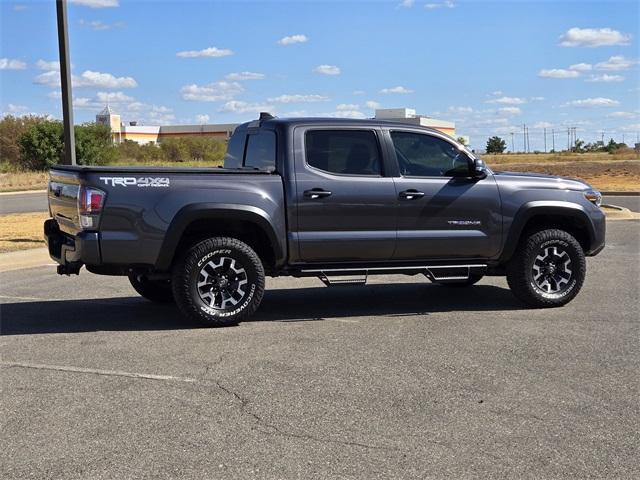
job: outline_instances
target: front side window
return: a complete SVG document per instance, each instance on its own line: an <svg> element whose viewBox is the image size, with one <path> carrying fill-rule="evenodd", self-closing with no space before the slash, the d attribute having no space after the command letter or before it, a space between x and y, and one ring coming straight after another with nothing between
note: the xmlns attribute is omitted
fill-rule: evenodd
<svg viewBox="0 0 640 480"><path fill-rule="evenodd" d="M327 172L335 174L377 176L381 176L381 157L375 132L368 130L308 130L305 137L305 152L308 165Z"/></svg>
<svg viewBox="0 0 640 480"><path fill-rule="evenodd" d="M244 167L251 167L263 169L275 168L276 162L276 137L275 132L268 130L261 130L257 133L248 135L247 139L246 152L244 162Z"/></svg>
<svg viewBox="0 0 640 480"><path fill-rule="evenodd" d="M402 176L456 176L469 174L469 158L453 144L437 137L431 135L408 132L396 131L391 133L391 135Z"/></svg>

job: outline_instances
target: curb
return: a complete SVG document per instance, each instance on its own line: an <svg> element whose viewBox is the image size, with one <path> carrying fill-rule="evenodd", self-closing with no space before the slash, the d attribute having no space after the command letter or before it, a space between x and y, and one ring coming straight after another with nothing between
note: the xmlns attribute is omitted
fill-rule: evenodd
<svg viewBox="0 0 640 480"><path fill-rule="evenodd" d="M47 192L46 188L41 190L28 190L16 191L4 192L0 192L0 196L10 196L14 195L31 194L41 193L45 193Z"/></svg>
<svg viewBox="0 0 640 480"><path fill-rule="evenodd" d="M0 272L5 272L53 264L53 260L50 258L47 247L42 247L40 248L22 250L0 254Z"/></svg>
<svg viewBox="0 0 640 480"><path fill-rule="evenodd" d="M634 191L601 191L603 192L599 192L604 196L608 195L609 196L640 196L640 192Z"/></svg>

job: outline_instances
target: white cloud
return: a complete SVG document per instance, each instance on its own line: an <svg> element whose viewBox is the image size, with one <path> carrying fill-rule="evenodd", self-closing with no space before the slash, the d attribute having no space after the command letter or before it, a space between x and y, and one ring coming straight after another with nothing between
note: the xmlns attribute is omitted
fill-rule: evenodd
<svg viewBox="0 0 640 480"><path fill-rule="evenodd" d="M122 22L116 22L112 24L108 24L98 20L90 21L85 21L84 19L80 19L78 23L82 26L90 28L95 31L100 31L109 30L113 28L119 28L124 27L125 24Z"/></svg>
<svg viewBox="0 0 640 480"><path fill-rule="evenodd" d="M306 35L302 34L294 34L296 35L286 36L277 41L278 44L286 46L286 45L290 45L300 43L305 43L308 41L308 37Z"/></svg>
<svg viewBox="0 0 640 480"><path fill-rule="evenodd" d="M111 8L119 6L119 0L69 0L70 3L88 7L93 8Z"/></svg>
<svg viewBox="0 0 640 480"><path fill-rule="evenodd" d="M216 47L210 47L200 50L195 50L181 51L176 53L176 57L187 58L214 57L221 57L233 55L233 51L229 49L220 49Z"/></svg>
<svg viewBox="0 0 640 480"><path fill-rule="evenodd" d="M195 118L197 123L201 124L205 124L209 122L210 118L210 116L206 114L197 114Z"/></svg>
<svg viewBox="0 0 640 480"><path fill-rule="evenodd" d="M339 75L341 72L340 68L336 66L323 64L318 66L313 69L314 72L319 74L335 76L335 75Z"/></svg>
<svg viewBox="0 0 640 480"><path fill-rule="evenodd" d="M430 10L442 8L454 8L456 5L453 1L449 0L445 0L444 2L436 3L426 3L425 6L426 9Z"/></svg>
<svg viewBox="0 0 640 480"><path fill-rule="evenodd" d="M24 70L27 66L25 62L15 59L4 58L0 58L0 70Z"/></svg>
<svg viewBox="0 0 640 480"><path fill-rule="evenodd" d="M366 116L365 114L357 110L338 110L338 111L322 114L319 116L324 116L338 118L364 119Z"/></svg>
<svg viewBox="0 0 640 480"><path fill-rule="evenodd" d="M220 81L201 86L194 84L183 86L181 89L182 99L189 101L202 101L213 102L217 101L230 100L236 95L245 91L242 85L236 82Z"/></svg>
<svg viewBox="0 0 640 480"><path fill-rule="evenodd" d="M261 73L249 72L248 70L243 72L235 73L231 73L225 76L225 79L231 81L257 80L261 80L265 78L265 75Z"/></svg>
<svg viewBox="0 0 640 480"><path fill-rule="evenodd" d="M268 98L268 102L277 103L282 103L286 104L291 103L308 103L328 101L329 99L327 96L312 94L303 95L299 94L295 94L291 95L281 95L276 97Z"/></svg>
<svg viewBox="0 0 640 480"><path fill-rule="evenodd" d="M570 29L560 37L560 45L564 47L594 47L620 45L625 45L629 44L631 36L609 28L579 28L575 27Z"/></svg>
<svg viewBox="0 0 640 480"><path fill-rule="evenodd" d="M8 112L13 114L16 113L22 113L27 111L28 107L21 105L17 105L10 103L8 105Z"/></svg>
<svg viewBox="0 0 640 480"><path fill-rule="evenodd" d="M541 96L533 96L535 97L531 97L529 100L533 102L536 101L541 101L545 100L545 97Z"/></svg>
<svg viewBox="0 0 640 480"><path fill-rule="evenodd" d="M351 104L341 103L336 106L336 110L341 111L353 110L357 110L359 109L359 105L355 104Z"/></svg>
<svg viewBox="0 0 640 480"><path fill-rule="evenodd" d="M569 70L573 70L583 72L592 70L592 65L587 63L580 63L576 64L570 65Z"/></svg>
<svg viewBox="0 0 640 480"><path fill-rule="evenodd" d="M639 63L639 60L629 59L620 55L610 57L607 61L606 61L595 64L595 69L600 70L615 71L626 70Z"/></svg>
<svg viewBox="0 0 640 480"><path fill-rule="evenodd" d="M539 77L548 78L554 78L559 79L580 77L580 72L576 70L558 69L542 69L538 74Z"/></svg>
<svg viewBox="0 0 640 480"><path fill-rule="evenodd" d="M414 6L415 2L415 0L404 0L397 6L404 8L411 8Z"/></svg>
<svg viewBox="0 0 640 480"><path fill-rule="evenodd" d="M356 90L352 92L352 96L353 95L357 96L364 95L367 93L363 90Z"/></svg>
<svg viewBox="0 0 640 480"><path fill-rule="evenodd" d="M131 77L116 77L111 74L98 72L87 70L78 77L73 86L80 88L83 87L89 87L108 88L112 89L119 88L133 88L137 87L137 82Z"/></svg>
<svg viewBox="0 0 640 480"><path fill-rule="evenodd" d="M106 103L116 103L133 102L135 99L127 95L122 92L97 92L96 97L99 102Z"/></svg>
<svg viewBox="0 0 640 480"><path fill-rule="evenodd" d="M113 89L120 88L133 88L137 87L137 82L131 77L116 77L111 74L91 71L87 70L79 76L72 75L72 81L73 87L80 88L88 87ZM54 87L60 87L60 71L52 70L41 74L35 77L34 83Z"/></svg>
<svg viewBox="0 0 640 480"><path fill-rule="evenodd" d="M619 101L607 98L599 97L594 98L590 98L578 100L571 101L564 104L564 106L583 107L611 107L619 105L620 103Z"/></svg>
<svg viewBox="0 0 640 480"><path fill-rule="evenodd" d="M366 107L373 110L380 109L382 106L379 102L373 101L370 100L365 103Z"/></svg>
<svg viewBox="0 0 640 480"><path fill-rule="evenodd" d="M493 103L507 105L519 105L527 103L526 100L518 97L513 97L503 96L498 98L490 100L484 103Z"/></svg>
<svg viewBox="0 0 640 480"><path fill-rule="evenodd" d="M636 118L638 115L638 113L623 111L615 111L617 112L613 112L606 115L609 118Z"/></svg>
<svg viewBox="0 0 640 480"><path fill-rule="evenodd" d="M58 61L45 61L41 59L39 59L36 63L36 67L41 70L50 71L59 71L60 69L60 65Z"/></svg>
<svg viewBox="0 0 640 480"><path fill-rule="evenodd" d="M619 82L624 81L625 77L620 75L615 75L604 74L600 75L591 75L589 79L585 80L588 82Z"/></svg>
<svg viewBox="0 0 640 480"><path fill-rule="evenodd" d="M545 121L540 121L531 126L533 127L531 128L541 129L554 127L552 126L554 125L550 123Z"/></svg>
<svg viewBox="0 0 640 480"><path fill-rule="evenodd" d="M500 90L496 90L491 93L492 96L499 96L503 95L503 92Z"/></svg>
<svg viewBox="0 0 640 480"><path fill-rule="evenodd" d="M498 112L503 115L507 115L511 116L516 115L521 115L522 113L521 109L518 107L503 107L498 109Z"/></svg>
<svg viewBox="0 0 640 480"><path fill-rule="evenodd" d="M464 106L451 106L447 108L449 112L457 114L469 114L473 112L473 108Z"/></svg>
<svg viewBox="0 0 640 480"><path fill-rule="evenodd" d="M640 131L640 123L636 124L633 124L621 127L621 130L626 131Z"/></svg>
<svg viewBox="0 0 640 480"><path fill-rule="evenodd" d="M407 88L403 86L395 86L397 87L384 88L380 90L380 93L385 94L408 94L413 93L413 90Z"/></svg>
<svg viewBox="0 0 640 480"><path fill-rule="evenodd" d="M245 113L258 113L264 111L273 111L273 105L254 103L249 103L242 101L229 101L223 105L223 107L219 110L222 112Z"/></svg>

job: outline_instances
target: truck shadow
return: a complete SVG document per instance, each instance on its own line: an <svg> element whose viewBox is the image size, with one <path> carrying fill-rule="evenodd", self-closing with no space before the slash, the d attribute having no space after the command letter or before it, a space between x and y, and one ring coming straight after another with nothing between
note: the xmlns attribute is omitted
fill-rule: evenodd
<svg viewBox="0 0 640 480"><path fill-rule="evenodd" d="M436 312L477 311L516 311L525 308L514 299L509 290L491 285L478 285L467 288L455 288L413 283L395 283L352 287L283 289L267 290L260 308L250 321L293 322L347 317L427 315ZM5 303L0 306L0 334L13 335L107 331L134 331L188 329L201 327L182 317L175 305L157 305L138 297L120 297L92 300L76 300Z"/></svg>

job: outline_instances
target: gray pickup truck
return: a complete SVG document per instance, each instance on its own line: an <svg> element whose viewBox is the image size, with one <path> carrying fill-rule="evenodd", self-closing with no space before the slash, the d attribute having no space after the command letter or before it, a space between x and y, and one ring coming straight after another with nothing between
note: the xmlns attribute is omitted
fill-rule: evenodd
<svg viewBox="0 0 640 480"><path fill-rule="evenodd" d="M223 168L133 168L56 166L50 171L49 202L51 218L44 225L49 251L61 274L77 274L83 265L94 274L127 276L138 294L155 302L174 301L186 316L213 327L235 324L253 315L262 300L266 276L317 276L327 285L361 284L372 274L424 274L430 281L451 287L470 286L486 275L505 275L515 296L531 307L563 306L577 295L585 279L585 256L597 255L605 245L605 218L599 207L601 195L587 184L571 179L516 173L494 172L464 146L438 131L395 122L309 118L279 119L263 113L258 120L240 125L230 139Z"/></svg>

